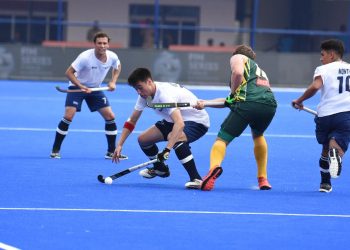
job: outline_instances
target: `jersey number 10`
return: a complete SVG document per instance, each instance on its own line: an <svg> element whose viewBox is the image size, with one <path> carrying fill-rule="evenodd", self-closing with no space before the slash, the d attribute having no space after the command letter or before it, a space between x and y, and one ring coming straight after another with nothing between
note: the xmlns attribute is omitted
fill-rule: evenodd
<svg viewBox="0 0 350 250"><path fill-rule="evenodd" d="M339 81L339 92L340 94L343 93L344 89L344 77L345 79L345 91L350 91L350 75L346 76L338 76L337 78Z"/></svg>

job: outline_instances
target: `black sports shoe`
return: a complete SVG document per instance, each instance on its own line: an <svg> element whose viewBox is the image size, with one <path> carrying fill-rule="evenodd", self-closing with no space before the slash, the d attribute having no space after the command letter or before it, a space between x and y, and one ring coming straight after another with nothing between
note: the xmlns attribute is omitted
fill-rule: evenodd
<svg viewBox="0 0 350 250"><path fill-rule="evenodd" d="M109 152L107 152L105 156L105 159L112 159L113 155L113 153ZM128 156L124 155L121 154L119 158L119 160L124 160L128 159Z"/></svg>
<svg viewBox="0 0 350 250"><path fill-rule="evenodd" d="M165 178L170 176L170 171L167 165L164 165L162 170L155 169L154 167L148 168L140 171L139 174L145 178L146 178L150 179L155 177L158 176L162 178Z"/></svg>
<svg viewBox="0 0 350 250"><path fill-rule="evenodd" d="M321 183L320 186L319 191L321 192L330 193L332 191L332 187L330 183Z"/></svg>

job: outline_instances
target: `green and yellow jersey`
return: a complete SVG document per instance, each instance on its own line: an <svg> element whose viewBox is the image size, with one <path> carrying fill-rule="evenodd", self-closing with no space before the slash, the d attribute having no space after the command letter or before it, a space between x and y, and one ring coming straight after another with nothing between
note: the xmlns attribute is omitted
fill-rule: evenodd
<svg viewBox="0 0 350 250"><path fill-rule="evenodd" d="M268 78L266 74L257 64L254 60L248 58L244 65L244 71L242 83L238 87L233 95L234 102L256 102L261 103L278 106L277 105L275 98L271 90Z"/></svg>

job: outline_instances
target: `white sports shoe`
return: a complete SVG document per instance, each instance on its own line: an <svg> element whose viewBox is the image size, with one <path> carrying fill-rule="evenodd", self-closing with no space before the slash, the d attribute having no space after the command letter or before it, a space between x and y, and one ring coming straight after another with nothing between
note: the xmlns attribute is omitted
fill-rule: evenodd
<svg viewBox="0 0 350 250"><path fill-rule="evenodd" d="M50 158L55 159L61 159L60 153L58 152L51 152L50 154Z"/></svg>
<svg viewBox="0 0 350 250"><path fill-rule="evenodd" d="M338 178L340 175L342 169L341 158L338 153L337 149L331 148L333 149L330 149L328 154L329 158L329 171L332 178Z"/></svg>
<svg viewBox="0 0 350 250"><path fill-rule="evenodd" d="M194 181L190 181L185 184L185 187L188 189L201 189L202 184L202 180L196 179L192 180Z"/></svg>

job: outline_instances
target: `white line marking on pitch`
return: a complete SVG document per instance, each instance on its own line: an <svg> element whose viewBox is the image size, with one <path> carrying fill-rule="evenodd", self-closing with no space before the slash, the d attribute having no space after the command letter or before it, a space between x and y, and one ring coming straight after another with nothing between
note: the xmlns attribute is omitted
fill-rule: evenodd
<svg viewBox="0 0 350 250"><path fill-rule="evenodd" d="M21 250L17 248L3 243L1 241L0 243L0 249L7 250Z"/></svg>
<svg viewBox="0 0 350 250"><path fill-rule="evenodd" d="M39 128L28 128L20 127L16 128L12 127L0 127L0 131L21 131L42 132L55 132L56 130L57 129ZM316 137L313 135L309 135L283 134L265 134L265 137L287 138L310 138L314 139ZM105 133L105 130L84 129L71 129L68 131L72 132L91 133ZM209 132L205 134L211 136L215 136L218 134L215 132ZM243 133L242 136L247 136L251 137L251 134L247 133ZM144 131L133 131L133 133L139 134L143 132Z"/></svg>
<svg viewBox="0 0 350 250"><path fill-rule="evenodd" d="M69 208L0 208L0 210L9 211L57 211L80 212L101 212L124 213L157 213L180 214L204 214L227 215L251 215L274 216L283 216L306 217L327 217L346 218L350 218L350 214L313 214L293 213L271 212L247 212L213 211L195 211L187 210L189 211L181 210L140 210L118 209L91 209Z"/></svg>

